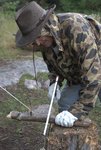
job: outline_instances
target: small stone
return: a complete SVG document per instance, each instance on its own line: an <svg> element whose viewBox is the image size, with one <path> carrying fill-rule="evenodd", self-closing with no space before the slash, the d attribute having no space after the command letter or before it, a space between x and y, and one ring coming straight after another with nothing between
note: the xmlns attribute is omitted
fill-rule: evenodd
<svg viewBox="0 0 101 150"><path fill-rule="evenodd" d="M39 149L41 150L45 150L44 146L43 148Z"/></svg>
<svg viewBox="0 0 101 150"><path fill-rule="evenodd" d="M51 80L48 80L44 82L43 87L47 89L49 87L50 81Z"/></svg>
<svg viewBox="0 0 101 150"><path fill-rule="evenodd" d="M35 80L31 80L25 79L25 80L24 84L26 88L31 89L36 89L41 88L41 83L40 82L36 82L38 83L38 88Z"/></svg>

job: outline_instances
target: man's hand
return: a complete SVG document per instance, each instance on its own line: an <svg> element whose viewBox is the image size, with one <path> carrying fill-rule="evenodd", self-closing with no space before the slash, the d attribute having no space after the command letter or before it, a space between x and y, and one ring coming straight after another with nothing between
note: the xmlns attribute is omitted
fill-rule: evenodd
<svg viewBox="0 0 101 150"><path fill-rule="evenodd" d="M55 93L54 102L56 102L60 99L61 95L61 93L59 85L57 85L56 92ZM55 84L54 82L50 87L49 85L48 94L48 98L51 100L52 97Z"/></svg>
<svg viewBox="0 0 101 150"><path fill-rule="evenodd" d="M77 118L70 113L71 112L65 111L63 111L57 115L55 119L55 123L58 125L65 127L72 127L75 121L79 119Z"/></svg>

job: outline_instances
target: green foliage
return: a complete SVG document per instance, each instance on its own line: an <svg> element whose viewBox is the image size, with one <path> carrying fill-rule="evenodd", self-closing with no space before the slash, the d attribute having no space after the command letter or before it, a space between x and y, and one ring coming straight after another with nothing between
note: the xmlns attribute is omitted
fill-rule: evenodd
<svg viewBox="0 0 101 150"><path fill-rule="evenodd" d="M47 80L48 80L48 73L44 72L39 72L38 71L37 76L38 81L43 82Z"/></svg>
<svg viewBox="0 0 101 150"><path fill-rule="evenodd" d="M21 75L23 76L21 77L19 82L20 86L23 85L24 85L25 78L26 79L34 80L34 77L32 75L28 74L23 74L25 75Z"/></svg>
<svg viewBox="0 0 101 150"><path fill-rule="evenodd" d="M12 2L7 2L3 4L3 10L5 11L9 10L10 11L15 11L16 9L17 4L18 6L19 1L12 1L14 2L10 1Z"/></svg>
<svg viewBox="0 0 101 150"><path fill-rule="evenodd" d="M47 6L51 6L49 5L55 4L57 5L56 10L59 11L66 12L71 11L71 12L75 11L80 12L87 12L87 11L91 12L100 11L101 9L101 0L34 0L38 3L45 8ZM0 8L3 8L3 10L15 11L15 10L20 8L26 3L31 1L33 0L14 0L16 1L12 0L0 0L0 6L3 6Z"/></svg>
<svg viewBox="0 0 101 150"><path fill-rule="evenodd" d="M71 11L84 12L88 12L86 11L93 12L100 11L101 9L101 1L99 0L75 0L77 1L73 0L61 0L62 5L63 9L63 11Z"/></svg>

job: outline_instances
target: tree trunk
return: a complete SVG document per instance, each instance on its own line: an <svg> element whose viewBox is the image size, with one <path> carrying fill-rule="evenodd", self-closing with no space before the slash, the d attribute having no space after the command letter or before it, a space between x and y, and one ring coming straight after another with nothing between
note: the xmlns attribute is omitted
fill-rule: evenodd
<svg viewBox="0 0 101 150"><path fill-rule="evenodd" d="M96 150L100 149L98 147L98 132L95 124L93 123L88 127L79 127L65 128L54 125L52 128L52 130L49 135L47 142L47 146L46 150Z"/></svg>

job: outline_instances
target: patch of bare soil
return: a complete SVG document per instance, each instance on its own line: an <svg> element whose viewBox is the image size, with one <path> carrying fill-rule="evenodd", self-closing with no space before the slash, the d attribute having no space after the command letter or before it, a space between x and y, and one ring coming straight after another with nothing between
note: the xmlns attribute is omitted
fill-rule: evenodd
<svg viewBox="0 0 101 150"><path fill-rule="evenodd" d="M32 123L24 123L20 126L22 127L17 131L16 130L16 126L9 126L5 128L6 127L0 127L0 150L40 150L40 148L42 148L44 140L43 141L43 136L41 135L41 131L39 134L36 130L35 132L35 125L37 129L37 127L36 124Z"/></svg>
<svg viewBox="0 0 101 150"><path fill-rule="evenodd" d="M0 89L0 103L1 107L0 108L3 110L0 110L0 150L40 150L44 145L44 136L42 135L44 127L44 125L43 123L29 122L22 122L14 120L10 120L6 118L6 116L9 112L5 109L10 106L4 105L3 104L9 101L8 97L9 97L5 92ZM12 93L14 92L14 93L18 92L23 98L23 93L26 94L25 97L27 96L33 99L34 95L35 93L27 91L27 88L25 92L24 93L22 88L22 93L19 92L21 92L21 87L17 88L17 85L15 86L5 88ZM35 95L36 98L39 98L39 96L37 95ZM11 109L15 110L14 109L13 106ZM19 91L16 90L20 89L19 90Z"/></svg>

